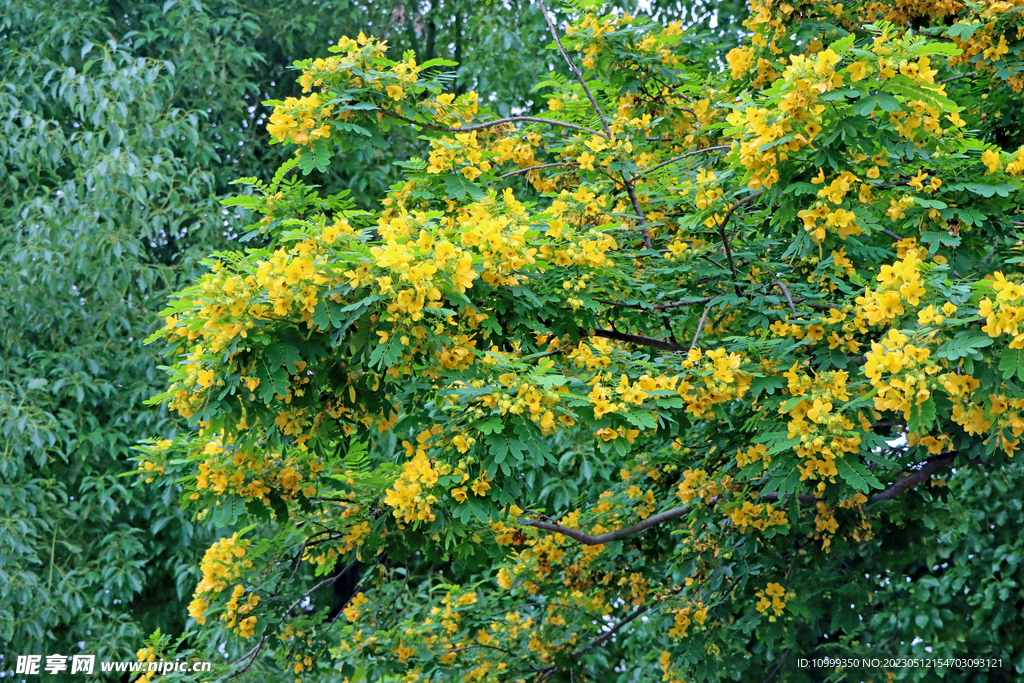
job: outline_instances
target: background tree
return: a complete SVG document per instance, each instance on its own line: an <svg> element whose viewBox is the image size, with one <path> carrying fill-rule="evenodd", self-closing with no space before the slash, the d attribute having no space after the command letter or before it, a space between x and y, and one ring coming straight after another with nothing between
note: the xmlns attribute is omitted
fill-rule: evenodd
<svg viewBox="0 0 1024 683"><path fill-rule="evenodd" d="M497 110L540 110L525 87L531 73L544 72L550 59L542 49L543 18L527 4L438 4L219 2L97 2L49 3L21 0L0 3L0 160L0 236L0 365L0 642L5 664L17 653L83 651L114 660L134 652L144 633L183 630L200 556L215 534L180 511L173 489L133 488L117 476L131 469L125 458L132 444L145 436L174 437L180 421L161 408L142 405L162 385L155 350L142 345L167 297L199 275L198 257L228 246L245 228L244 210L227 210L219 203L241 170L269 178L291 150L267 145L265 99L292 93L291 61L325 49L341 35L367 29L387 37L393 57L409 49L449 58L462 49L463 70L453 83L489 93ZM403 128L368 148L339 158L313 178L336 189L349 188L359 205L372 208L399 175L392 164L416 138Z"/></svg>

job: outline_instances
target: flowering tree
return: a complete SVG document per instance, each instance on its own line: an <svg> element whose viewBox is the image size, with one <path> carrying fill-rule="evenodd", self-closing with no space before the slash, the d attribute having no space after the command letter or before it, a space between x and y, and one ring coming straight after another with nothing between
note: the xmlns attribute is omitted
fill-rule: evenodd
<svg viewBox="0 0 1024 683"><path fill-rule="evenodd" d="M139 655L200 654L230 633L236 673L276 667L307 681L338 670L349 681L763 680L884 680L882 670L799 667L797 658L912 654L911 640L962 658L949 631L973 617L949 596L963 587L958 541L1007 492L1024 423L1024 321L1016 229L1024 157L1012 119L1020 110L1024 17L1008 2L924 2L912 3L753 2L747 43L723 54L700 33L594 9L561 31L550 20L553 56L569 68L536 84L549 109L544 115L495 117L476 93L446 93L448 61L392 61L375 38L343 39L325 56L299 63L301 96L277 102L267 130L296 153L271 179L243 178L251 192L227 201L259 215L248 236L262 247L212 255L209 272L172 302L159 338L168 345L170 389L160 397L195 427L189 436L140 446L144 478L177 481L197 518L232 531L206 551L190 611L196 627L176 643L157 633ZM302 182L340 153L372 147L398 125L419 131L424 156L403 162L405 177L373 213L357 211L348 196ZM1024 673L1019 626L996 609L987 653ZM1008 563L995 582L1019 575L1013 537L994 530L988 551ZM908 614L887 574L914 564L917 607ZM894 668L888 677L921 678L929 671ZM1012 614L1022 598L1010 588L1001 599ZM1019 501L998 524L1021 524ZM974 626L963 626L958 643L976 644Z"/></svg>

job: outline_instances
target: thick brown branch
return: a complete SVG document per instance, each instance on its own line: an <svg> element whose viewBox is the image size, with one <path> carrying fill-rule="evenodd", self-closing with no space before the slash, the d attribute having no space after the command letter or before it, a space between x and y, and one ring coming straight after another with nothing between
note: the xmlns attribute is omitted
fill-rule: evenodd
<svg viewBox="0 0 1024 683"><path fill-rule="evenodd" d="M602 545L626 538L666 522L687 515L693 509L688 507L676 507L654 515L632 525L613 531L597 535L590 534L555 523L521 517L517 521L522 525L557 533L572 539L584 545L593 546ZM908 489L930 478L933 474L954 461L956 453L950 452L941 454L927 460L920 469L913 471L884 490L872 496L868 501L869 506L881 501L894 499ZM759 496L759 501L774 503L787 498L789 494L781 496L775 491ZM810 494L796 494L801 504L807 506L813 506L822 501ZM707 505L714 506L718 501L718 496L707 499Z"/></svg>
<svg viewBox="0 0 1024 683"><path fill-rule="evenodd" d="M559 533L582 544L592 546L601 545L625 538L667 521L680 517L688 513L691 508L678 507L657 514L630 526L614 531L598 535L593 535L557 524L524 518L518 520L521 524L548 531Z"/></svg>
<svg viewBox="0 0 1024 683"><path fill-rule="evenodd" d="M914 470L885 489L869 498L868 505L872 505L879 502L894 499L908 489L931 478L933 474L952 463L956 457L956 452L947 452L935 456L926 460L920 469Z"/></svg>
<svg viewBox="0 0 1024 683"><path fill-rule="evenodd" d="M677 344L665 340L649 337L619 332L614 330L600 329L596 329L591 333L595 336L629 343L633 343L648 347L671 351L686 351L686 348Z"/></svg>

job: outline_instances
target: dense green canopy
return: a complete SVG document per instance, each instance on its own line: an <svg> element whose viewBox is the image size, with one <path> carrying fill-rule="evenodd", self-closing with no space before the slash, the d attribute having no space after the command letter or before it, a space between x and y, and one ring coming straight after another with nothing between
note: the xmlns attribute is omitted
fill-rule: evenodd
<svg viewBox="0 0 1024 683"><path fill-rule="evenodd" d="M1024 433L1024 286L1021 282L1024 48L1016 2L799 3L655 3L650 17L595 2L546 9L542 3L77 3L57 14L40 2L0 4L0 183L0 547L0 671L19 653L85 652L107 658L215 660L215 674L166 676L164 680L539 681L615 680L1012 681L1024 676L1020 434ZM821 664L824 657L880 659L880 663L839 667Z"/></svg>

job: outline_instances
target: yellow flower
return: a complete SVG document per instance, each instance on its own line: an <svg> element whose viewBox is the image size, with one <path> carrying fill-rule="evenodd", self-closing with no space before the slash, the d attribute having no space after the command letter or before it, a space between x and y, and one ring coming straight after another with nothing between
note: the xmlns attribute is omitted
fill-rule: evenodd
<svg viewBox="0 0 1024 683"><path fill-rule="evenodd" d="M387 93L390 98L396 101L402 99L403 95L403 89L401 85L390 85L386 87Z"/></svg>
<svg viewBox="0 0 1024 683"><path fill-rule="evenodd" d="M992 174L999 170L1000 162L1000 156L997 151L989 149L984 151L982 154L982 161L988 168L986 175Z"/></svg>
<svg viewBox="0 0 1024 683"><path fill-rule="evenodd" d="M456 499L460 503L465 501L468 497L466 492L464 488L458 487L460 488L455 488L450 491L452 497Z"/></svg>
<svg viewBox="0 0 1024 683"><path fill-rule="evenodd" d="M847 69L851 81L854 82L864 79L866 76L868 71L867 66L864 62L857 62L850 65Z"/></svg>

